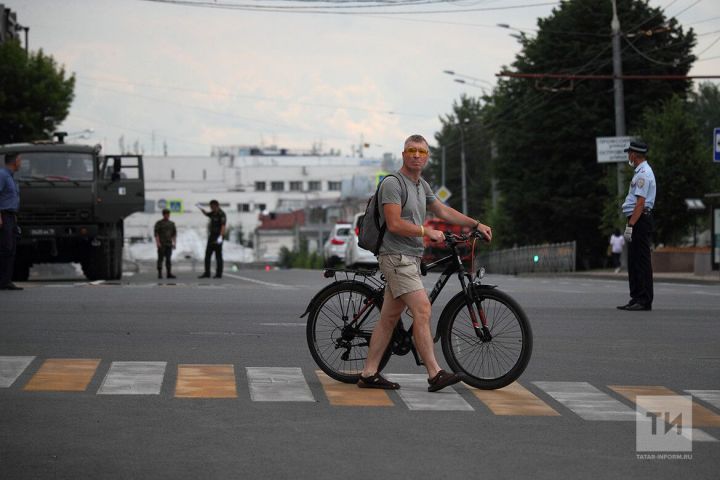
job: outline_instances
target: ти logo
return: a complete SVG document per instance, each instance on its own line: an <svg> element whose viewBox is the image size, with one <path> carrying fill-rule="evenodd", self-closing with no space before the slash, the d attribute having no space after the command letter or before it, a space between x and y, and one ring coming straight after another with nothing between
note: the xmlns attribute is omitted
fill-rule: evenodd
<svg viewBox="0 0 720 480"><path fill-rule="evenodd" d="M660 395L658 396L637 396L636 401L637 408L636 431L636 451L641 452L692 452L692 397L675 395Z"/></svg>

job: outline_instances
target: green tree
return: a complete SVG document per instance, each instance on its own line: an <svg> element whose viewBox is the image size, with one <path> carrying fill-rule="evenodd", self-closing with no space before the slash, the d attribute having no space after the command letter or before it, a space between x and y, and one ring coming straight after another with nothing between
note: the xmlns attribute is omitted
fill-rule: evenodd
<svg viewBox="0 0 720 480"><path fill-rule="evenodd" d="M446 173L445 186L453 193L447 204L461 212L462 205L461 168L461 149L464 142L467 170L466 174L468 215L479 218L485 218L488 214L492 173L491 168L491 139L488 131L483 125L483 105L482 100L463 95L453 106L453 113L440 118L442 129L434 135L438 146L432 149L432 156L426 175L430 183L438 187L442 184L442 147L445 147Z"/></svg>
<svg viewBox="0 0 720 480"><path fill-rule="evenodd" d="M714 128L720 128L720 87L714 83L708 82L704 82L699 85L698 91L693 93L690 98L690 111L694 117L699 127L703 145L703 157L706 159L711 159L713 154L714 144L713 132ZM714 192L720 191L720 164L714 164L710 170L712 178L710 189Z"/></svg>
<svg viewBox="0 0 720 480"><path fill-rule="evenodd" d="M688 215L685 198L701 198L711 187L713 165L704 145L702 134L688 104L678 97L673 97L658 108L648 110L643 117L643 125L638 131L641 137L647 141L650 147L649 162L655 174L657 183L657 195L654 210L656 226L655 238L656 242L667 244L678 244L687 233L694 220L692 216Z"/></svg>
<svg viewBox="0 0 720 480"><path fill-rule="evenodd" d="M17 41L9 41L0 44L0 144L30 141L49 137L60 123L67 117L72 100L75 80L73 75L67 78L63 67L58 67L52 57L46 55L40 50L28 56Z"/></svg>
<svg viewBox="0 0 720 480"><path fill-rule="evenodd" d="M596 161L595 137L614 136L613 80L543 80L534 83L527 79L512 78L501 80L489 101L485 125L493 131L498 150L496 170L502 195L500 218L506 218L505 236L497 239L504 244L525 244L577 240L579 267L588 268L602 263L607 241L607 211L618 212L619 206L615 184L615 165L599 165ZM576 0L561 3L549 17L538 21L539 30L536 36L521 35L522 51L518 54L511 70L527 73L613 74L610 28L612 13L610 0ZM686 74L694 60L690 52L696 40L692 30L686 33L674 19L667 19L660 9L651 7L641 0L618 0L618 12L625 35L622 44L624 74ZM627 131L638 130L644 109L660 104L677 93L682 98L689 91L690 81L681 81L624 81ZM640 31L655 32L651 35L633 35Z"/></svg>

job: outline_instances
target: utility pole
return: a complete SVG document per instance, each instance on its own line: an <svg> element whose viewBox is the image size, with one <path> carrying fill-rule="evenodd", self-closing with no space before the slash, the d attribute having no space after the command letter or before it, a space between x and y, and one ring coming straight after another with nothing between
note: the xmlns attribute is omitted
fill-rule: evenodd
<svg viewBox="0 0 720 480"><path fill-rule="evenodd" d="M467 216L467 196L466 173L466 164L465 149L464 134L463 121L460 122L461 144L461 179L462 201L462 213Z"/></svg>
<svg viewBox="0 0 720 480"><path fill-rule="evenodd" d="M615 123L616 136L625 136L626 132L624 103L624 90L622 77L622 65L620 39L620 24L617 12L616 0L612 0L613 15L611 23L612 37L614 97ZM617 163L617 180L618 196L621 197L623 193L623 183L622 178L624 163Z"/></svg>

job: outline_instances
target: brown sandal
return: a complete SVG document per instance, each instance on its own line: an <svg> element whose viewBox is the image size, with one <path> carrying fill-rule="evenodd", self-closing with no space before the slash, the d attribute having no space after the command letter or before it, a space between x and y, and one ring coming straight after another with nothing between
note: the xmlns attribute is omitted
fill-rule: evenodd
<svg viewBox="0 0 720 480"><path fill-rule="evenodd" d="M397 383L389 381L383 377L378 373L367 377L360 376L357 385L360 388L371 388L382 389L395 390L400 388L400 385Z"/></svg>
<svg viewBox="0 0 720 480"><path fill-rule="evenodd" d="M441 369L432 379L428 379L429 386L428 389L429 392L434 392L442 389L446 387L457 383L461 381L461 379L459 375L455 373L449 373Z"/></svg>

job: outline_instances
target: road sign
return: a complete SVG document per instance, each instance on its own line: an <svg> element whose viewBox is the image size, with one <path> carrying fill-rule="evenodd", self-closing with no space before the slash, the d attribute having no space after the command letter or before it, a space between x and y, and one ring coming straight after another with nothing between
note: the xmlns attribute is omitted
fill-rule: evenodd
<svg viewBox="0 0 720 480"><path fill-rule="evenodd" d="M597 163L606 163L627 162L628 158L627 154L624 149L628 148L630 141L637 139L634 137L622 136L624 137L596 137L597 157Z"/></svg>
<svg viewBox="0 0 720 480"><path fill-rule="evenodd" d="M715 128L714 131L714 162L720 162L720 128Z"/></svg>
<svg viewBox="0 0 720 480"><path fill-rule="evenodd" d="M443 184L436 192L436 195L443 203L447 201L451 196L452 194L450 190L446 188Z"/></svg>

